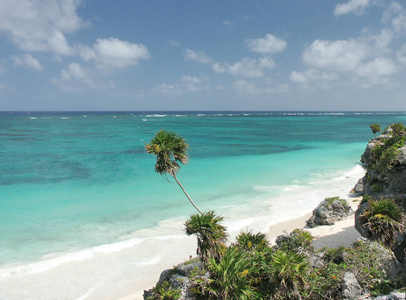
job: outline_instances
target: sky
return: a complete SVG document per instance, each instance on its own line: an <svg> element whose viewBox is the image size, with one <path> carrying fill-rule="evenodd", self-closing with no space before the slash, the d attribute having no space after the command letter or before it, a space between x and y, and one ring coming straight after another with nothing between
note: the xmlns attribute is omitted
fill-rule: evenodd
<svg viewBox="0 0 406 300"><path fill-rule="evenodd" d="M86 0L0 0L0 111L189 111L193 110L260 111L406 111L406 1L373 0Z"/></svg>

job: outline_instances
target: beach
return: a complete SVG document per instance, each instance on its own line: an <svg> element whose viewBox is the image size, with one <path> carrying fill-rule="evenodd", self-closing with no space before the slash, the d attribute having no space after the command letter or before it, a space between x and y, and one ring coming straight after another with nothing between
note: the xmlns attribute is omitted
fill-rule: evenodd
<svg viewBox="0 0 406 300"><path fill-rule="evenodd" d="M271 245L273 245L277 237L285 233L289 233L296 228L303 228L313 236L313 245L316 250L323 248L334 248L342 246L345 247L349 247L362 236L356 231L354 225L355 221L354 216L356 210L362 198L363 197L354 197L350 193L346 199L353 210L354 214L344 220L338 221L333 225L320 226L313 228L305 228L306 222L310 217L311 213L305 215L296 219L283 222L274 225L270 227L267 233L267 238ZM142 300L143 290L138 290L138 291L118 300ZM146 287L150 287L154 286L159 278L151 276L150 278L145 280ZM163 270L158 269L154 269L150 272L157 274Z"/></svg>
<svg viewBox="0 0 406 300"><path fill-rule="evenodd" d="M267 233L271 241L279 235L304 226L312 211L324 198L338 196L348 200L350 190L366 172L358 162L370 136L369 125L375 119L387 120L393 116L384 114L332 114L328 113L285 114L281 113L257 114L204 114L140 115L85 114L76 113L68 115L43 114L29 117L23 114L1 116L7 125L3 148L9 151L0 167L0 197L0 232L2 236L0 247L0 300L44 300L53 299L108 300L140 298L144 290L154 286L163 270L170 268L196 255L196 239L185 234L184 223L195 211L175 182L161 177L154 172L154 158L145 153L144 145L159 128L168 128L184 136L191 145L189 164L181 167L178 177L195 202L203 211L214 210L216 214L223 216L230 243L242 231ZM324 233L311 232L325 242L335 234L329 226ZM345 239L351 225L338 234Z"/></svg>
<svg viewBox="0 0 406 300"><path fill-rule="evenodd" d="M160 224L160 228L141 230L137 232L137 239L126 240L114 245L104 245L71 253L60 254L54 257L47 257L40 261L30 264L2 268L0 274L0 299L10 300L41 299L113 300L127 300L142 299L143 290L153 287L158 280L161 272L189 259L190 256L195 256L196 246L196 240L194 236L188 237L184 232L183 219L165 221ZM314 242L316 248L344 246L348 246L360 236L354 229L354 216L339 222L332 226L322 226L307 230L316 238ZM349 193L356 181L365 172L361 167L332 180L329 190L334 194L329 194L322 188L320 194L312 189L302 189L302 197L309 197L306 192L319 198L320 202L326 197L338 195L348 200L355 211L357 204ZM311 216L311 209L307 209L303 214L290 220L279 222L266 227L267 236L271 244L278 235L291 232L294 228L304 228L306 220ZM247 231L258 232L260 228L264 228L266 216L262 216L257 219L247 219L238 221L247 224L243 227L235 227L235 220L225 219L225 225L234 230L229 231L230 241L242 230ZM286 196L285 200L295 195L291 194ZM268 224L273 223L268 220Z"/></svg>

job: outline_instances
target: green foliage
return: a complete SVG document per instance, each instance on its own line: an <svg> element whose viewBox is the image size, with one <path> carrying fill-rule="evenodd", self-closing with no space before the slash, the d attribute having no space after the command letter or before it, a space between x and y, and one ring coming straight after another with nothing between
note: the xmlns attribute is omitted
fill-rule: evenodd
<svg viewBox="0 0 406 300"><path fill-rule="evenodd" d="M328 262L333 262L337 264L341 263L343 260L343 256L346 250L346 248L344 247L337 247L339 248L327 249L324 255L324 259Z"/></svg>
<svg viewBox="0 0 406 300"><path fill-rule="evenodd" d="M377 193L379 193L383 191L383 187L379 184L373 184L372 187L372 192Z"/></svg>
<svg viewBox="0 0 406 300"><path fill-rule="evenodd" d="M176 289L172 288L168 281L163 281L163 282L159 284L155 287L153 288L152 295L147 298L149 300L175 300L179 299L181 295L181 291L180 288Z"/></svg>
<svg viewBox="0 0 406 300"><path fill-rule="evenodd" d="M396 287L397 283L389 280L382 266L383 262L386 258L378 244L372 245L368 242L361 241L357 242L350 248L340 248L328 250L325 254L326 263L320 267L315 269L310 273L308 285L301 291L306 299L341 299L342 279L347 271L354 274L362 289L369 291L371 295L387 294Z"/></svg>
<svg viewBox="0 0 406 300"><path fill-rule="evenodd" d="M221 223L224 218L220 216L215 215L214 211L210 211L202 214L195 214L190 217L190 219L185 222L186 231L187 235L196 235L198 241L198 245L197 252L202 262L206 264L211 257L218 261L225 249L225 243L227 235L226 233L226 229Z"/></svg>
<svg viewBox="0 0 406 300"><path fill-rule="evenodd" d="M393 167L394 162L399 152L399 148L403 147L405 144L406 137L397 136L393 136L392 138L386 140L384 145L378 145L374 147L371 151L371 156L373 159L374 163L367 168L370 170L376 168L381 174L388 174Z"/></svg>
<svg viewBox="0 0 406 300"><path fill-rule="evenodd" d="M171 175L175 175L180 167L178 163L187 164L188 160L187 150L189 146L183 138L179 136L175 133L163 130L159 130L154 137L150 142L150 144L146 144L146 149L147 153L155 155L157 158L155 169L156 172L162 175L167 173Z"/></svg>
<svg viewBox="0 0 406 300"><path fill-rule="evenodd" d="M274 293L274 299L295 299L300 298L299 288L305 285L305 278L307 275L308 267L308 263L304 257L294 252L290 251L278 250L274 252L270 266L271 276L271 281L275 288Z"/></svg>
<svg viewBox="0 0 406 300"><path fill-rule="evenodd" d="M399 207L395 204L393 200L389 199L383 199L379 200L369 200L367 208L362 216L366 221L363 226L367 229L371 236L371 238L382 242L387 246L391 246L394 242L395 237L397 232L401 232L404 228L402 221L403 221L403 214Z"/></svg>
<svg viewBox="0 0 406 300"><path fill-rule="evenodd" d="M401 132L405 131L405 128L402 123L395 123L391 125L391 127L393 131L393 135L395 136L400 135Z"/></svg>
<svg viewBox="0 0 406 300"><path fill-rule="evenodd" d="M375 136L377 135L375 134L381 131L381 125L377 124L371 124L370 126L371 130L374 135Z"/></svg>
<svg viewBox="0 0 406 300"><path fill-rule="evenodd" d="M250 283L250 276L254 269L249 254L245 251L237 247L229 247L224 253L219 262L211 258L207 267L210 274L211 275L209 281L205 286L205 290L209 297L213 297L216 299L252 299L255 295L254 289Z"/></svg>
<svg viewBox="0 0 406 300"><path fill-rule="evenodd" d="M260 233L254 234L250 232L243 232L238 235L236 239L237 241L236 245L241 248L247 251L263 250L263 249L268 247L268 242L266 238L266 234Z"/></svg>
<svg viewBox="0 0 406 300"><path fill-rule="evenodd" d="M313 238L309 232L302 229L294 229L290 234L286 236L282 236L280 240L278 242L278 249L285 251L293 251L295 252L303 250L307 251L312 252L314 251L313 242Z"/></svg>

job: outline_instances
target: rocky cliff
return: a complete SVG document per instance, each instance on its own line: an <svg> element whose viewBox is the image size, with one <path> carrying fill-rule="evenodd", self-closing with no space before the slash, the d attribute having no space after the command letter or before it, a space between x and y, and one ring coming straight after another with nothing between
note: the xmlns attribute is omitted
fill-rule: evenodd
<svg viewBox="0 0 406 300"><path fill-rule="evenodd" d="M405 129L395 134L389 125L387 130L382 134L369 141L361 160L367 171L365 176L358 182L354 188L354 192L359 192L364 195L364 199L384 199L382 198L392 199L403 212L406 213L406 135ZM406 236L404 232L397 235L397 239L392 249L399 261L401 261L406 270ZM362 217L368 206L368 201L363 201L360 205L356 212L355 221L355 226L362 236L370 238L370 235L365 228L366 219Z"/></svg>

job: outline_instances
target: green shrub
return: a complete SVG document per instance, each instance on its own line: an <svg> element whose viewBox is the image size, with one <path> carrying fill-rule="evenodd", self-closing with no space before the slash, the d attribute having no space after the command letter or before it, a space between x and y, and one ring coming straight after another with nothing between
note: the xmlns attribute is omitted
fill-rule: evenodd
<svg viewBox="0 0 406 300"><path fill-rule="evenodd" d="M393 131L393 135L395 135L395 136L400 134L401 132L405 131L405 128L402 123L395 123L391 125L391 127Z"/></svg>
<svg viewBox="0 0 406 300"><path fill-rule="evenodd" d="M374 135L375 136L377 135L375 134L381 131L381 125L377 124L371 124L370 126L371 130Z"/></svg>
<svg viewBox="0 0 406 300"><path fill-rule="evenodd" d="M273 283L274 287L273 299L295 299L300 298L300 289L305 285L308 272L308 263L304 256L302 256L292 251L277 250L273 255L270 267L271 277L271 282Z"/></svg>
<svg viewBox="0 0 406 300"><path fill-rule="evenodd" d="M379 193L383 191L383 187L379 184L373 184L372 187L372 192L377 193Z"/></svg>
<svg viewBox="0 0 406 300"><path fill-rule="evenodd" d="M324 256L326 263L320 267L313 270L310 274L308 284L301 292L305 299L342 299L342 280L346 272L350 272L354 274L360 285L363 290L368 290L371 295L387 294L395 288L399 283L391 281L382 267L383 261L388 259L387 255L382 253L382 247L375 243L361 241L355 242L352 248L343 248L331 249L326 252Z"/></svg>
<svg viewBox="0 0 406 300"><path fill-rule="evenodd" d="M268 247L269 244L266 238L266 234L260 233L254 234L250 232L241 232L236 238L237 241L236 246L237 246L247 251L251 251L260 250Z"/></svg>
<svg viewBox="0 0 406 300"><path fill-rule="evenodd" d="M288 235L282 236L277 239L277 248L284 251L292 251L297 252L301 250L312 252L314 251L313 242L313 237L309 232L302 229L295 229Z"/></svg>
<svg viewBox="0 0 406 300"><path fill-rule="evenodd" d="M175 300L179 299L181 295L181 291L180 288L176 289L172 288L168 281L163 281L163 282L159 284L155 287L153 288L152 295L147 298L149 300Z"/></svg>
<svg viewBox="0 0 406 300"><path fill-rule="evenodd" d="M376 201L370 200L367 208L362 216L366 221L363 226L367 229L372 239L380 241L389 247L393 243L397 232L401 232L404 228L403 223L403 213L393 200L389 199L381 199Z"/></svg>

